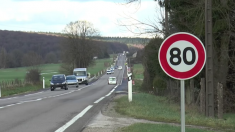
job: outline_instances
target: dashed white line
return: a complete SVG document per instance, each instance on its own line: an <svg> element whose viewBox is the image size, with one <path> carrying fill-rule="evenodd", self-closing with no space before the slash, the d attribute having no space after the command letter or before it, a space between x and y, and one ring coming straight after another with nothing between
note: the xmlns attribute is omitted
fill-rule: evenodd
<svg viewBox="0 0 235 132"><path fill-rule="evenodd" d="M44 92L39 92L37 93L29 94L23 96L30 96L42 93Z"/></svg>
<svg viewBox="0 0 235 132"><path fill-rule="evenodd" d="M106 97L101 97L101 98L95 101L94 103L98 103L99 102Z"/></svg>
<svg viewBox="0 0 235 132"><path fill-rule="evenodd" d="M87 111L93 107L93 105L90 105L88 106L82 111L68 122L64 125L55 131L56 132L64 132L64 130L65 130L71 125L84 115L85 115Z"/></svg>
<svg viewBox="0 0 235 132"><path fill-rule="evenodd" d="M3 100L7 100L17 98L19 97L13 97L11 98L0 99L0 101Z"/></svg>

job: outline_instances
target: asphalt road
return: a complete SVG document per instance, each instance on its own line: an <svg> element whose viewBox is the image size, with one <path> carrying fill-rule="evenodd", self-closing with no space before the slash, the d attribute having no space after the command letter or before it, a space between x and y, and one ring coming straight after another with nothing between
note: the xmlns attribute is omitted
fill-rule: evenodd
<svg viewBox="0 0 235 132"><path fill-rule="evenodd" d="M78 88L74 87L69 87L69 90L65 90L57 88L55 91L46 90L34 93L11 97L5 98L0 98L0 132L78 132L82 131L89 121L101 110L102 106L110 100L114 94L116 89L124 89L127 84L124 78L124 82L123 79L125 69L124 67L125 57L121 55L116 63L123 66L122 70L115 69L115 73L110 75L106 75L101 76L98 80L88 85L80 85ZM108 76L116 76L118 79L118 85L108 85Z"/></svg>

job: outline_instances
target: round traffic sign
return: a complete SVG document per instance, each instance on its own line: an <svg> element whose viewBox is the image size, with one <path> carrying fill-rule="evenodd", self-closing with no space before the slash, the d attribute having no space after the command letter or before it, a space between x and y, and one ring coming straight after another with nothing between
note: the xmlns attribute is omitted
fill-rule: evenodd
<svg viewBox="0 0 235 132"><path fill-rule="evenodd" d="M203 68L205 64L206 58L206 54L204 46L202 42L195 36L189 33L183 32L180 32L173 34L166 38L161 45L159 51L158 59L161 67L166 74L175 79L182 80L184 80L192 78L198 74Z"/></svg>

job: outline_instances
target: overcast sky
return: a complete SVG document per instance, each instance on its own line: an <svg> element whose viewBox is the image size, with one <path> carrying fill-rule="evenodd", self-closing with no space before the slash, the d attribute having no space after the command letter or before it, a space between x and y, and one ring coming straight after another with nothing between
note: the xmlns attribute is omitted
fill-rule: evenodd
<svg viewBox="0 0 235 132"><path fill-rule="evenodd" d="M129 31L125 28L119 25L121 23L130 24L130 19L126 19L130 16L136 19L146 22L150 23L155 21L160 18L158 7L157 3L152 0L142 0L140 7L136 4L128 5L122 5L126 0L1 0L0 5L0 30L28 31L60 32L61 32L68 23L73 21L81 20L85 20L93 23L96 28L100 30L102 36L125 36L132 37L135 35Z"/></svg>

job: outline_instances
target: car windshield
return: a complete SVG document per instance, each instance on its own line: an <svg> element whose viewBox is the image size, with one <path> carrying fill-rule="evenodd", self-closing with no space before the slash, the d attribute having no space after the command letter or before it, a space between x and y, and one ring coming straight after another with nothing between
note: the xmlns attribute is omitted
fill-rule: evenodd
<svg viewBox="0 0 235 132"><path fill-rule="evenodd" d="M75 71L72 73L76 76L86 76L86 71Z"/></svg>
<svg viewBox="0 0 235 132"><path fill-rule="evenodd" d="M67 75L66 80L76 80L76 77L74 76L68 76Z"/></svg>
<svg viewBox="0 0 235 132"><path fill-rule="evenodd" d="M61 81L65 80L64 76L53 76L52 79L54 81Z"/></svg>

